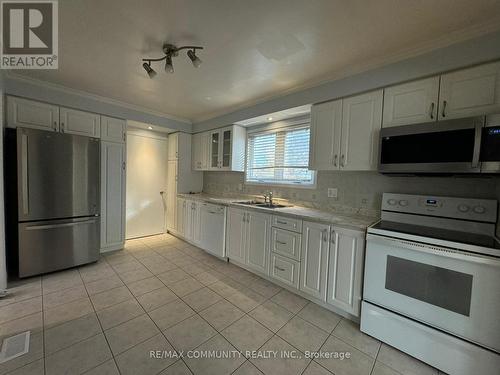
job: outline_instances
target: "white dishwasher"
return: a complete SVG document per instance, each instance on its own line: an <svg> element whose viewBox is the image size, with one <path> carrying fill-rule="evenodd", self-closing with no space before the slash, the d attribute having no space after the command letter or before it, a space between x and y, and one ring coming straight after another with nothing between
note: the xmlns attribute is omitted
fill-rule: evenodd
<svg viewBox="0 0 500 375"><path fill-rule="evenodd" d="M202 202L200 212L201 218L200 243L200 247L212 254L219 257L225 257L225 231L226 211L226 207Z"/></svg>

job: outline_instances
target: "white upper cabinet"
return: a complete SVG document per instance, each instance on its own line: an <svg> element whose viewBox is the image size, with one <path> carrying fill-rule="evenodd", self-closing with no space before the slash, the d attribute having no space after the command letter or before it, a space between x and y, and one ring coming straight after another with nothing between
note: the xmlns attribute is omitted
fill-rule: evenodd
<svg viewBox="0 0 500 375"><path fill-rule="evenodd" d="M323 301L326 301L327 289L327 268L330 234L330 226L323 224L304 221L303 226L301 258L300 290L310 295Z"/></svg>
<svg viewBox="0 0 500 375"><path fill-rule="evenodd" d="M381 128L382 116L383 90L379 90L372 92L343 99L342 106L341 152L339 162L340 169L345 170L353 170L357 171L366 170L376 170L378 162L378 153L379 133Z"/></svg>
<svg viewBox="0 0 500 375"><path fill-rule="evenodd" d="M472 116L498 112L500 111L500 62L496 62L450 73L441 76L440 90L439 119L447 119Z"/></svg>
<svg viewBox="0 0 500 375"><path fill-rule="evenodd" d="M106 116L101 116L101 139L104 141L110 141L114 142L125 143L126 139L126 127L127 125L125 120L115 118Z"/></svg>
<svg viewBox="0 0 500 375"><path fill-rule="evenodd" d="M247 211L247 229L246 252L246 262L247 266L261 273L268 274L269 268L269 246L271 223L271 215L251 211Z"/></svg>
<svg viewBox="0 0 500 375"><path fill-rule="evenodd" d="M331 234L331 240L328 271L328 288L327 303L339 308L355 316L359 316L361 300L364 251L364 232L335 227Z"/></svg>
<svg viewBox="0 0 500 375"><path fill-rule="evenodd" d="M10 127L18 127L17 126L50 131L59 131L59 107L54 105L39 102L10 96L7 96L7 126Z"/></svg>
<svg viewBox="0 0 500 375"><path fill-rule="evenodd" d="M72 109L61 107L60 110L60 131L64 133L94 137L100 137L101 133L100 127L101 125L100 116L96 114Z"/></svg>
<svg viewBox="0 0 500 375"><path fill-rule="evenodd" d="M168 135L168 145L167 149L168 159L170 161L177 160L178 158L178 149L179 137L179 133L173 133Z"/></svg>
<svg viewBox="0 0 500 375"><path fill-rule="evenodd" d="M388 127L433 121L437 120L439 87L439 77L437 76L390 87L384 89L383 122L383 127Z"/></svg>
<svg viewBox="0 0 500 375"><path fill-rule="evenodd" d="M207 138L203 138L203 142L208 142L208 154L207 152L208 160L207 167L203 170L236 171L244 172L246 134L246 130L240 126L234 125L229 127L212 131L206 133Z"/></svg>
<svg viewBox="0 0 500 375"><path fill-rule="evenodd" d="M203 171L208 169L209 161L209 146L210 138L209 133L206 132L202 133L197 133L192 136L192 169L197 170Z"/></svg>
<svg viewBox="0 0 500 375"><path fill-rule="evenodd" d="M245 254L247 229L246 222L247 214L245 210L229 208L228 212L226 233L227 237L226 244L226 250L228 258L243 264L246 262L246 252Z"/></svg>
<svg viewBox="0 0 500 375"><path fill-rule="evenodd" d="M315 170L321 170L338 169L339 163L340 151L342 112L342 101L339 100L330 102L313 105L311 109L310 147L309 168Z"/></svg>

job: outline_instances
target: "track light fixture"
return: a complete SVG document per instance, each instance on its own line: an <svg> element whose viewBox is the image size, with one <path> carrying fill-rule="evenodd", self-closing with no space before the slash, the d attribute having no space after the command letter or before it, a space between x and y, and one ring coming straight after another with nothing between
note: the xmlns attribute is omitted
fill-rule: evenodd
<svg viewBox="0 0 500 375"><path fill-rule="evenodd" d="M143 67L147 73L150 78L152 78L156 75L156 71L151 67L151 63L165 60L165 71L168 73L173 73L174 69L173 65L172 58L178 56L180 50L188 49L187 54L190 59L194 67L198 68L201 65L202 61L196 54L196 50L200 50L204 48L200 46L187 46L177 47L171 44L164 44L163 49L165 56L160 58L155 59L145 58L147 59L142 59L143 63Z"/></svg>
<svg viewBox="0 0 500 375"><path fill-rule="evenodd" d="M157 74L155 70L151 68L150 64L144 61L143 66L147 73L150 78L152 78Z"/></svg>

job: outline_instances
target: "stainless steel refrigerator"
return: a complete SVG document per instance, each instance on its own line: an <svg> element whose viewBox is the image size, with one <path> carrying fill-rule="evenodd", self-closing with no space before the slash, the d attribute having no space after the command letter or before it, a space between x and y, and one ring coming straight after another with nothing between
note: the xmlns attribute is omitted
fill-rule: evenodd
<svg viewBox="0 0 500 375"><path fill-rule="evenodd" d="M18 276L25 277L63 269L95 261L99 258L100 232L100 147L98 139L82 136L22 128L6 131L6 152L10 154L5 161L7 179L6 186L10 186L11 196L7 198L10 213L6 219L11 222L8 245L9 269L17 268Z"/></svg>

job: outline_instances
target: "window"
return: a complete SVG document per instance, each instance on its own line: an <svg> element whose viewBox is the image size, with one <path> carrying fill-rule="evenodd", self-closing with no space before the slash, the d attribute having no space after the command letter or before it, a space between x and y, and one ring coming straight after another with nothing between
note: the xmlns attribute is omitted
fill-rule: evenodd
<svg viewBox="0 0 500 375"><path fill-rule="evenodd" d="M300 126L289 128L252 134L248 135L246 182L252 183L275 184L314 185L314 180L315 176L314 172L308 169L309 157L309 144L310 126Z"/></svg>

